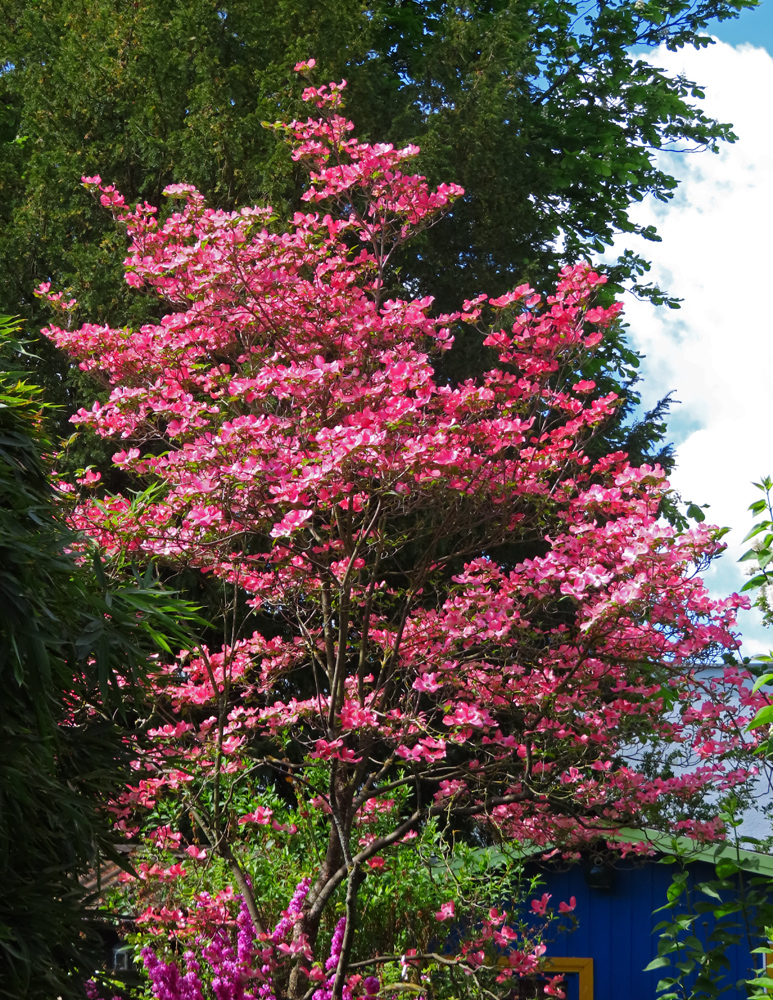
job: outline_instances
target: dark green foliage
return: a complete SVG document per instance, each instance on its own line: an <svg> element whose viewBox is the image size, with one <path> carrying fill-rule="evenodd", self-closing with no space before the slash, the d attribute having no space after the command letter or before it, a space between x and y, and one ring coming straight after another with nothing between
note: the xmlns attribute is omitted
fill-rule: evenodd
<svg viewBox="0 0 773 1000"><path fill-rule="evenodd" d="M754 980L759 969L749 968L740 982L733 981L727 953L729 948L744 941L752 952L767 945L768 937L766 930L773 922L773 905L770 901L771 879L745 871L740 859L726 857L716 864L716 878L701 882L691 880L689 868L677 867L668 894L668 902L660 909L667 917L654 927L658 937L658 955L646 970L663 970L658 985L659 1000L710 1000L728 992L733 997L746 995L745 984ZM705 931L710 920L711 931Z"/></svg>
<svg viewBox="0 0 773 1000"><path fill-rule="evenodd" d="M39 391L8 371L0 374L0 737L0 995L8 1000L43 1000L82 996L82 980L93 966L95 939L78 877L99 865L100 855L113 854L101 808L127 778L128 766L121 739L122 727L135 721L131 677L145 668L150 651L166 642L163 631L185 641L180 624L188 609L154 588L149 580L119 587L109 584L101 568L79 567L67 549L74 539L59 519L41 450L47 446L41 435L42 411ZM0 334L8 334L10 322L0 320ZM118 680L130 683L122 691Z"/></svg>
<svg viewBox="0 0 773 1000"><path fill-rule="evenodd" d="M44 279L74 291L91 322L137 323L158 307L147 298L127 295L121 277L122 235L79 186L80 175L99 173L128 196L158 204L165 184L182 179L198 185L212 203L225 208L268 200L281 215L298 208L305 179L278 139L261 123L305 113L293 64L314 54L318 80L348 78L348 109L363 139L421 144L420 168L434 181L456 181L469 192L452 214L408 249L391 281L404 292L431 293L444 310L482 291L496 296L523 279L547 289L559 264L605 249L616 233L635 231L628 207L648 195L669 199L677 182L653 163L657 148L708 147L733 138L728 126L713 122L694 107L701 90L689 81L669 78L635 54L664 40L670 47L709 44L701 32L711 17L730 18L754 0L615 0L580 5L554 0L471 0L456 5L437 0L335 0L322 4L291 0L10 0L3 7L0 50L6 69L0 79L0 281L7 310L21 308L32 331L48 318L32 299L32 288ZM47 393L68 411L88 398L75 374L50 356L44 366ZM605 359L607 373L634 404L625 345L620 340ZM480 344L474 337L453 351L446 374L454 379L480 366ZM628 253L612 273L616 281L639 280L647 263Z"/></svg>
<svg viewBox="0 0 773 1000"><path fill-rule="evenodd" d="M3 166L6 266L23 261L25 287L7 288L7 295L28 294L31 279L76 280L90 318L108 318L122 305L114 231L78 188L79 176L99 172L132 199L144 198L158 205L165 184L184 179L199 186L213 203L225 207L270 199L281 212L297 207L303 180L282 146L261 124L302 111L292 63L314 53L320 80L348 77L350 111L363 138L422 144L421 165L432 179L463 183L467 198L405 263L405 279L435 294L442 309L482 290L498 295L516 280L545 281L556 264L605 247L616 232L634 231L628 207L648 194L668 199L677 182L654 166L654 149L682 144L712 147L733 134L694 108L700 89L684 79L672 80L629 51L667 41L670 47L709 43L700 33L712 16L731 17L752 0L654 3L623 0L603 5L492 0L450 5L439 0L378 0L368 5L342 0L333 3L175 0L134 3L117 0L10 0L1 37L6 62Z"/></svg>
<svg viewBox="0 0 773 1000"><path fill-rule="evenodd" d="M727 950L742 943L751 955L767 951L773 922L773 905L768 844L750 837L741 838L748 849L742 848L739 830L743 808L748 804L731 797L726 803L721 815L728 830L734 837L714 848L715 877L702 881L693 876L689 862L695 855L696 845L683 838L672 843L662 861L674 865L675 870L665 904L657 912L665 917L652 930L658 935L658 955L645 970L662 970L657 989L660 1000L713 1000L721 995L765 997L768 983L759 978L764 961L760 959L757 967L741 970L742 978L735 982Z"/></svg>

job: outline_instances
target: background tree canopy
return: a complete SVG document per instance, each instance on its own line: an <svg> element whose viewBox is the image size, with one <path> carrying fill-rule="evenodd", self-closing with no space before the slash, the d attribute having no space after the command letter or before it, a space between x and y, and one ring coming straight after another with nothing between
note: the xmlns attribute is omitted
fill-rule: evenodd
<svg viewBox="0 0 773 1000"><path fill-rule="evenodd" d="M127 296L121 273L123 238L78 184L81 175L99 173L128 197L158 204L167 183L192 182L218 207L270 202L282 216L298 207L304 178L281 143L261 123L302 114L294 62L315 55L319 80L348 78L348 110L362 137L421 144L420 167L432 182L456 181L468 191L451 216L416 242L393 277L403 293L432 293L440 310L451 309L483 289L495 296L523 279L546 289L559 265L606 249L616 233L637 231L628 209L648 194L667 200L678 183L653 162L658 148L715 147L733 136L728 126L708 119L694 104L702 92L687 80L669 78L642 57L648 47L709 44L702 32L710 19L732 17L754 0L619 0L582 4L504 0L451 4L438 0L338 0L320 5L303 0L146 0L7 0L0 34L0 50L5 70L0 79L0 283L5 311L23 310L32 330L44 323L31 291L43 279L73 290L93 322L135 322L152 317L150 300ZM625 386L635 373L637 357L619 340L591 375ZM51 361L43 373L47 386L70 409L81 397L76 377ZM450 378L468 370L480 346L460 344L449 369ZM618 280L641 278L647 263L629 253L612 274ZM661 413L645 432L644 453L662 435Z"/></svg>
<svg viewBox="0 0 773 1000"><path fill-rule="evenodd" d="M116 310L118 264L106 221L77 186L81 175L99 172L131 199L144 198L157 205L165 184L183 179L198 186L215 205L225 208L268 200L282 213L297 207L302 180L281 145L260 123L301 110L293 62L315 54L321 79L347 77L349 111L362 135L422 145L421 166L431 181L453 180L467 188L466 200L405 262L403 280L432 291L443 310L480 291L502 292L516 280L544 281L556 264L608 246L616 232L634 231L628 207L648 194L667 199L677 183L652 162L658 147L708 146L732 137L728 126L713 122L694 107L701 90L685 79L670 79L636 53L665 41L671 47L709 43L700 33L711 17L730 17L752 0L661 3L636 0L581 4L503 0L450 4L437 0L337 0L333 3L170 0L130 3L115 0L10 0L2 28L3 80L3 271L17 280L3 293L28 304L31 284L51 277L77 283L87 312L109 319Z"/></svg>

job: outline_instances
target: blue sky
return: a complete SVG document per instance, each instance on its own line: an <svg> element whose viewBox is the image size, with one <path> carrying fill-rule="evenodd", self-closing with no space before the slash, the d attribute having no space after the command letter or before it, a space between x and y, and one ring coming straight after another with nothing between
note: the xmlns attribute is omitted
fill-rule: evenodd
<svg viewBox="0 0 773 1000"><path fill-rule="evenodd" d="M670 424L671 438L677 445L677 468L671 480L685 500L708 505L707 520L730 528L727 552L706 574L713 593L719 597L740 589L746 580L736 560L746 546L741 543L752 522L746 508L759 495L751 484L773 471L773 270L773 134L771 108L773 97L773 0L765 0L761 6L731 22L714 23L709 30L719 41L704 50L684 49L675 54L659 48L650 59L673 75L682 74L705 88L705 112L721 121L732 123L739 142L724 146L718 155L707 153L662 154L662 166L681 181L675 199L666 205L645 202L637 208L637 222L656 225L663 242L645 244L622 238L614 249L635 248L653 262L652 277L684 301L680 311L657 309L628 297L625 305L632 341L644 354L642 397L647 407L672 390L680 401ZM746 653L766 652L773 644L773 631L762 628L757 612L741 615Z"/></svg>
<svg viewBox="0 0 773 1000"><path fill-rule="evenodd" d="M713 21L709 28L710 33L728 44L735 46L741 43L747 43L766 48L769 52L773 52L773 3L769 0L765 0L754 10L746 10L736 19L721 22Z"/></svg>

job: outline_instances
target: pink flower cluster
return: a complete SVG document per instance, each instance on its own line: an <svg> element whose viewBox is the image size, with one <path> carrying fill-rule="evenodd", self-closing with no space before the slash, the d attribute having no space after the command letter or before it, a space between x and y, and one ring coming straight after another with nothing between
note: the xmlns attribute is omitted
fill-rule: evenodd
<svg viewBox="0 0 773 1000"><path fill-rule="evenodd" d="M196 569L240 590L248 606L283 624L277 632L237 636L217 651L203 646L159 667L153 686L180 718L155 729L152 749L137 752L138 778L112 807L126 831L138 812L218 773L248 781L252 733L294 745L293 776L320 775L334 799L298 791L300 806L330 825L337 814L350 819L329 842L323 898L330 900L348 874L336 850L375 880L390 849L439 814L472 816L508 837L569 851L634 824L667 823L664 803L680 814L679 829L698 838L721 836L720 824L689 819L690 806L709 788L729 789L748 780L755 739L744 727L767 700L740 667L720 667L707 679L702 665L727 660L739 647L734 617L744 598L713 599L697 571L723 549L716 528L703 524L681 533L658 516L670 488L660 467L633 467L623 452L594 458L587 444L617 412L619 400L581 376L621 306L599 304L604 278L585 265L564 268L553 294L543 298L525 284L496 299L482 294L451 315L432 315L432 298L388 299L384 287L394 252L462 195L461 189L403 171L417 149L359 142L341 113L343 83L307 89L316 116L280 127L311 174L303 197L310 207L279 228L268 209L212 210L188 184L166 190L180 205L163 222L149 205L127 206L121 194L98 178L83 179L128 230L127 282L156 293L169 306L164 316L139 328L50 326L46 336L111 386L108 397L77 413L75 421L118 443L114 461L126 476L149 487L132 498L108 493L95 477L82 476L70 522L106 554ZM452 386L437 378L434 364L462 324L475 325L498 360L490 370ZM356 829L391 780L430 790L410 817L384 810L377 832ZM208 958L227 999L247 966L247 946L218 937ZM260 942L264 950L316 955L316 926L290 908L293 942ZM261 804L233 825L255 839L270 828L294 835ZM159 990L193 990L198 969L171 973L149 958ZM535 968L540 946L525 946L509 958L511 971ZM657 776L642 758L678 753L681 768ZM467 943L461 951L472 968L486 949ZM44 286L39 293L69 314L73 306Z"/></svg>

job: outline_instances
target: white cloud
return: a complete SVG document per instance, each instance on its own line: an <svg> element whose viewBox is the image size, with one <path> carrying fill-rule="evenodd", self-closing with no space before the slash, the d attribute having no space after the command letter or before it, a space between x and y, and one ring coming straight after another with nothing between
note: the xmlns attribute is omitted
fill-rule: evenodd
<svg viewBox="0 0 773 1000"><path fill-rule="evenodd" d="M678 312L631 301L625 306L633 342L647 355L642 388L645 406L673 389L683 404L675 409L672 430L678 444L678 466L672 481L686 499L711 505L707 515L712 522L731 526L728 552L708 574L712 590L720 596L740 588L744 580L737 562L743 536L751 525L748 504L761 495L750 485L767 473L773 474L773 243L773 131L769 109L773 87L773 58L763 49L717 43L704 51L656 52L652 60L673 75L680 73L705 87L705 111L722 122L732 122L739 140L715 155L706 152L663 156L665 169L682 179L677 195L667 207L657 203L643 204L635 215L638 222L655 224L664 242L635 246L653 261L653 278L685 301ZM749 652L765 651L773 642L773 635L762 630L753 616L743 616ZM619 246L634 246L628 239Z"/></svg>

